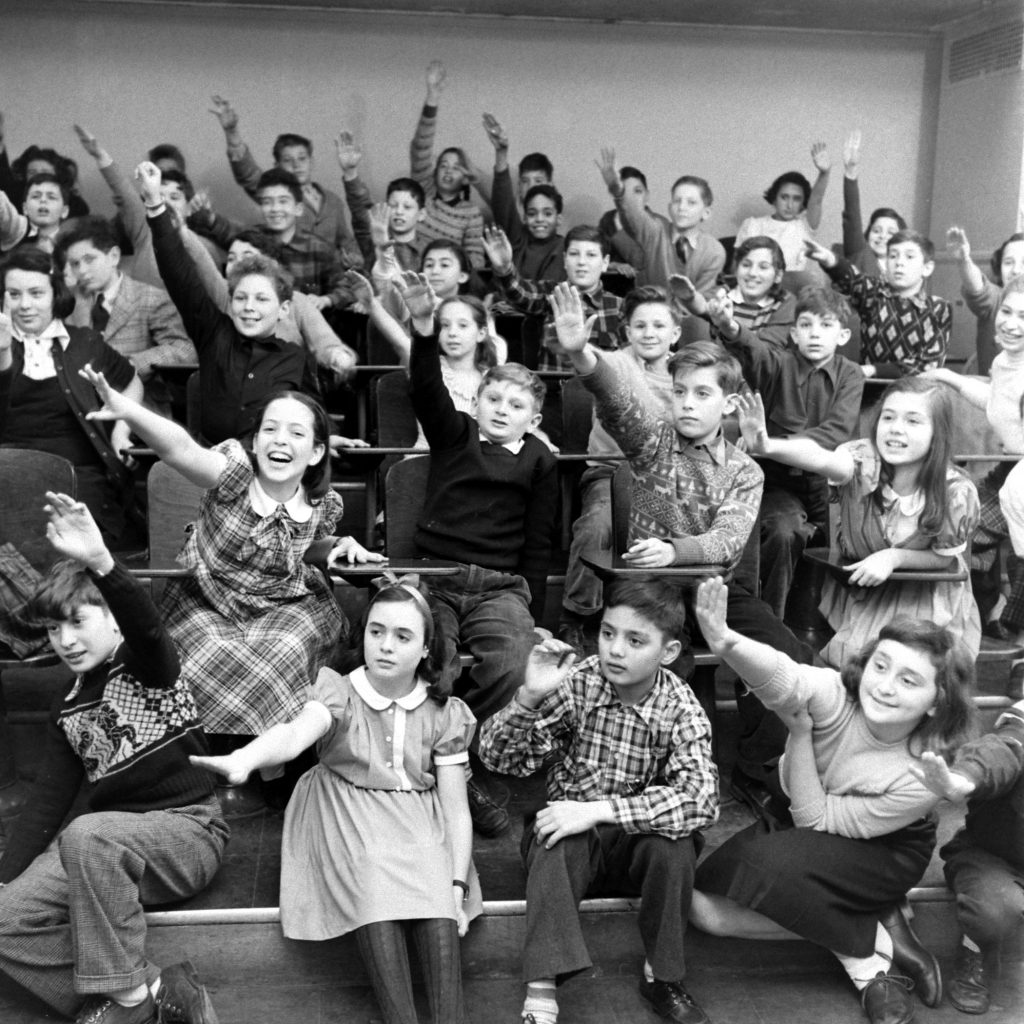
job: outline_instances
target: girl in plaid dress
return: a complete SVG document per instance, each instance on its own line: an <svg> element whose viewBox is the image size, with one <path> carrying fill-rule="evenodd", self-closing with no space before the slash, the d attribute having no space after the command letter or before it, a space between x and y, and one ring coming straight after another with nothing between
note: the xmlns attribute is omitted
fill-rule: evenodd
<svg viewBox="0 0 1024 1024"><path fill-rule="evenodd" d="M110 389L103 375L83 370L105 404L95 419L121 419L164 460L192 482L206 488L198 517L179 559L192 575L170 583L161 602L166 624L182 652L182 674L192 688L204 725L209 732L254 735L297 714L307 699L312 680L339 638L344 619L322 574L302 559L311 542L329 537L342 513L342 501L328 486L327 444L330 424L323 409L310 397L292 391L272 394L260 416L250 453L232 438L208 450L198 445L181 426L158 416ZM335 541L327 565L383 560L348 536Z"/></svg>

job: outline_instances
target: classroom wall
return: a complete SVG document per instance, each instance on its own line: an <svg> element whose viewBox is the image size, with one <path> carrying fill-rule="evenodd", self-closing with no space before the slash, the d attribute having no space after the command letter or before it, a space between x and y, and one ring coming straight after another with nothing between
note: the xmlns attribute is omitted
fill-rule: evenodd
<svg viewBox="0 0 1024 1024"><path fill-rule="evenodd" d="M365 175L376 191L407 167L407 146L423 95L423 71L430 58L442 58L449 66L450 81L441 108L439 144L465 144L474 160L489 167L493 154L479 125L483 110L501 118L512 137L512 158L534 149L552 156L571 222L594 221L609 204L593 161L602 145L615 145L621 160L647 172L655 208L663 209L671 181L682 172L708 177L717 195L710 231L732 235L743 216L768 211L759 195L777 173L797 167L814 180L808 149L815 138L827 141L836 162L821 235L826 242L840 238L842 138L854 126L864 131L863 206L891 205L927 227L934 139L937 62L928 38L535 21L358 15L335 12L6 0L1 22L0 105L6 115L9 147L14 154L35 140L80 157L85 198L99 209L107 208L103 187L69 127L76 120L90 127L124 164L132 164L156 141L175 141L185 150L191 175L227 214L251 214L252 208L229 179L220 127L207 109L211 92L231 98L242 118L241 127L258 158L267 160L275 133L293 129L314 138L319 181L339 187L331 139L342 128L352 130L365 147Z"/></svg>

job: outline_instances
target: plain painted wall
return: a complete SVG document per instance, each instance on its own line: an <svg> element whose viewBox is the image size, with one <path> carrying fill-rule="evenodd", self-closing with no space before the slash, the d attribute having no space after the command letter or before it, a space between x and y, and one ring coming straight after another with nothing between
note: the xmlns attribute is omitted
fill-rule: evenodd
<svg viewBox="0 0 1024 1024"><path fill-rule="evenodd" d="M237 216L255 210L229 179L220 127L207 109L212 92L231 98L242 118L241 128L258 159L269 161L271 143L278 131L295 130L314 139L318 180L341 191L332 138L345 127L365 146L364 175L377 194L391 176L407 173L407 146L423 96L423 71L432 57L446 61L450 80L441 105L438 144L464 144L477 162L489 168L494 154L479 125L482 111L494 112L511 134L513 161L529 150L547 151L556 165L556 181L566 197L568 223L593 221L610 205L593 162L603 144L615 145L621 161L646 171L655 209L664 209L671 180L685 172L708 177L717 195L709 231L732 235L743 216L769 211L759 194L780 172L797 167L813 180L809 144L822 138L833 153L834 169L820 237L829 243L840 238L842 142L855 125L864 131L862 186L864 208L892 205L926 228L936 119L934 47L926 38L533 21L356 15L331 12L7 1L0 22L0 104L7 117L8 144L13 155L35 140L79 157L85 197L99 212L108 206L102 183L70 129L75 120L91 128L123 164L132 165L156 141L174 141L185 151L195 184L210 190L219 209Z"/></svg>

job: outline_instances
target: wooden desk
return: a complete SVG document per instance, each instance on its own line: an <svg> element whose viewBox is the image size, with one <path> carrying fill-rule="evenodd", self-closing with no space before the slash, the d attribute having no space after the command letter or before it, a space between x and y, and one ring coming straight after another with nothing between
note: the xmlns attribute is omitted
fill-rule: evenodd
<svg viewBox="0 0 1024 1024"><path fill-rule="evenodd" d="M895 582L957 582L966 580L968 575L965 571L921 570L897 570L892 573L889 579ZM803 557L809 561L825 567L836 580L846 585L856 585L849 583L850 570L844 568L844 563L838 559L838 555L825 548L807 548L803 553Z"/></svg>
<svg viewBox="0 0 1024 1024"><path fill-rule="evenodd" d="M374 578L383 575L385 571L389 570L399 577L408 573L415 573L424 578L450 576L457 574L462 569L458 563L435 559L393 558L381 563L366 563L361 565L332 567L329 571L331 578L336 582L340 581L358 587L368 587Z"/></svg>
<svg viewBox="0 0 1024 1024"><path fill-rule="evenodd" d="M683 585L695 585L704 579L724 574L725 566L713 564L672 565L661 567L638 567L624 561L621 555L600 551L588 551L581 554L581 560L600 577L605 580L620 578L652 577Z"/></svg>

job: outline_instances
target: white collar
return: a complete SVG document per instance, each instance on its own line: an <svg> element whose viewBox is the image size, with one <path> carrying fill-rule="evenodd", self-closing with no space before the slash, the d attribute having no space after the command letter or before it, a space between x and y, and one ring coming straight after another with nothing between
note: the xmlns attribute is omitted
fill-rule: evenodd
<svg viewBox="0 0 1024 1024"><path fill-rule="evenodd" d="M763 308L771 304L773 300L770 294L766 294L754 303L752 303L745 299L739 287L737 286L729 291L729 297L734 304L741 304L758 308Z"/></svg>
<svg viewBox="0 0 1024 1024"><path fill-rule="evenodd" d="M249 487L249 495L250 503L254 511L262 517L272 515L279 506L283 505L287 513L294 521L303 523L309 520L312 514L312 508L306 500L302 486L298 487L292 497L284 502L277 501L267 494L259 482L258 478L254 475Z"/></svg>
<svg viewBox="0 0 1024 1024"><path fill-rule="evenodd" d="M888 484L884 484L882 493L885 500L896 503L901 514L906 517L916 517L923 511L925 504L925 497L924 490L920 488L914 490L910 495L900 495Z"/></svg>
<svg viewBox="0 0 1024 1024"><path fill-rule="evenodd" d="M373 688L366 675L365 666L361 666L349 673L349 678L355 691L373 710L380 711L387 710L392 704L396 704L405 711L412 711L424 703L428 696L428 689L425 683L417 678L413 691L399 698L392 699L381 694Z"/></svg>
<svg viewBox="0 0 1024 1024"><path fill-rule="evenodd" d="M30 379L39 381L51 379L56 376L56 367L53 360L52 345L53 340L57 340L62 350L66 350L70 342L70 336L63 322L55 317L39 336L27 336L12 322L12 335L22 343L24 351L23 375Z"/></svg>
<svg viewBox="0 0 1024 1024"><path fill-rule="evenodd" d="M109 311L111 310L122 285L124 275L119 271L115 271L114 280L102 293L105 308ZM95 295L92 301L95 302Z"/></svg>

